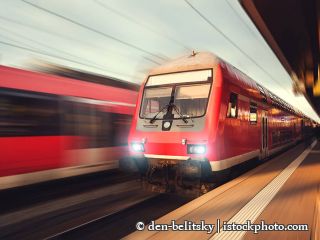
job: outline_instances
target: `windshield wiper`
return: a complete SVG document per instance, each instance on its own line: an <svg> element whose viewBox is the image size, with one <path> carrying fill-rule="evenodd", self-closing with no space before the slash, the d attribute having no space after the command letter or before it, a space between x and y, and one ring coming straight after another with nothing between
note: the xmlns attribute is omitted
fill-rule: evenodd
<svg viewBox="0 0 320 240"><path fill-rule="evenodd" d="M152 124L157 120L157 116L162 112L164 111L162 110L168 109L169 105L168 103L167 105L166 105L157 112L155 116L151 119L150 120L149 122Z"/></svg>
<svg viewBox="0 0 320 240"><path fill-rule="evenodd" d="M169 107L172 107L173 111L174 109L176 113L180 116L184 123L188 123L187 117L181 114L179 110L175 104L173 103L171 103L166 105L158 111L155 116L151 119L150 120L149 122L152 124L157 120L158 120L157 117L162 111L163 113L163 110L167 109L168 112Z"/></svg>
<svg viewBox="0 0 320 240"><path fill-rule="evenodd" d="M182 119L184 123L188 123L187 117L181 114L177 106L173 103L172 102L172 106L173 108L181 118Z"/></svg>

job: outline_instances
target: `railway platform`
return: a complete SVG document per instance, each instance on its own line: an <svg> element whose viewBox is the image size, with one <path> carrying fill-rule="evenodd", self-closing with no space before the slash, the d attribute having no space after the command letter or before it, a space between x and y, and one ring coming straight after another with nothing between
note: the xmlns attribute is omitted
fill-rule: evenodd
<svg viewBox="0 0 320 240"><path fill-rule="evenodd" d="M320 239L320 164L320 143L315 141L308 148L302 143L286 152L275 157L254 169L194 200L149 224L142 227L136 226L144 229L126 236L126 239L222 239L310 239L316 240ZM192 231L192 224L198 224L199 228L205 224L213 226L211 233L207 227L196 231ZM178 232L177 228L178 224L181 228Z"/></svg>

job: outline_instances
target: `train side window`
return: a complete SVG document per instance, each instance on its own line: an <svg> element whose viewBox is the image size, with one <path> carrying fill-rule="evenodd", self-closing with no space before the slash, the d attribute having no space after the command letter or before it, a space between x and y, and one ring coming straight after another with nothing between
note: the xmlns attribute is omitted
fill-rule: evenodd
<svg viewBox="0 0 320 240"><path fill-rule="evenodd" d="M230 95L230 99L228 104L227 117L230 118L237 118L238 114L238 95L234 93L231 93Z"/></svg>
<svg viewBox="0 0 320 240"><path fill-rule="evenodd" d="M68 135L86 137L87 141L82 142L76 146L72 146L75 148L95 148L108 146L112 146L113 138L109 136L114 136L114 129L112 125L112 118L111 113L102 111L95 105L80 102L70 101L65 101L63 105L64 107L64 134Z"/></svg>
<svg viewBox="0 0 320 240"><path fill-rule="evenodd" d="M127 140L130 129L132 118L130 115L115 113L114 112L112 119L112 126L115 132L113 139L113 145L116 146L123 146L127 145Z"/></svg>
<svg viewBox="0 0 320 240"><path fill-rule="evenodd" d="M257 124L257 104L253 103L250 103L250 111L249 118L250 124Z"/></svg>
<svg viewBox="0 0 320 240"><path fill-rule="evenodd" d="M64 120L63 122L65 135L86 137L87 141L80 141L72 147L77 149L86 148L99 148L126 145L131 121L131 116L129 115L111 112L103 107L86 103L71 101L66 101L63 103L64 113Z"/></svg>
<svg viewBox="0 0 320 240"><path fill-rule="evenodd" d="M58 96L39 93L33 93L21 90L12 90L0 89L0 137L25 136L51 136L60 135L59 103Z"/></svg>

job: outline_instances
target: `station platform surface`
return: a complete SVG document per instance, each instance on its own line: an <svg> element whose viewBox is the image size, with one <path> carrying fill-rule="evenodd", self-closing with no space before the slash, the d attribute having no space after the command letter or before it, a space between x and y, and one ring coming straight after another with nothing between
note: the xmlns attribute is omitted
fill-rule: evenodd
<svg viewBox="0 0 320 240"><path fill-rule="evenodd" d="M312 239L316 240L320 239L320 143L314 141L308 148L302 143L264 163L254 169L194 200L155 221L155 224L172 224L173 219L176 224L183 224L187 221L200 224L203 219L205 224L214 224L214 230L209 233L203 229L198 231L185 230L179 231L171 229L156 231L154 227L150 231L147 226L142 230L129 235L124 239L241 239ZM229 228L233 224L260 224L256 229L260 227L265 231L255 231L251 228L246 231L235 231ZM274 223L283 225L276 230ZM262 224L272 224L267 229ZM281 230L287 227L287 231ZM290 224L301 224L294 226Z"/></svg>

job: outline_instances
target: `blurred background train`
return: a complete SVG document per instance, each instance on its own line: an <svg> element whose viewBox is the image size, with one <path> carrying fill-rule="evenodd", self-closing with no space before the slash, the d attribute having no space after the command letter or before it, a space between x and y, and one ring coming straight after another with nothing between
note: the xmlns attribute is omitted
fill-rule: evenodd
<svg viewBox="0 0 320 240"><path fill-rule="evenodd" d="M118 168L119 159L128 156L127 139L137 96L137 85L114 79L77 71L60 67L45 68L51 74L27 71L0 65L0 189L4 189L49 180L104 170Z"/></svg>
<svg viewBox="0 0 320 240"><path fill-rule="evenodd" d="M132 160L144 176L144 182L155 191L175 191L179 189L200 189L205 193L210 187L210 183L220 181L230 174L235 167L252 159L258 159L263 160L274 154L291 146L301 140L311 138L315 124L312 120L229 64L212 54L204 52L190 55L167 63L152 70L142 86L139 93L137 105L128 141Z"/></svg>

